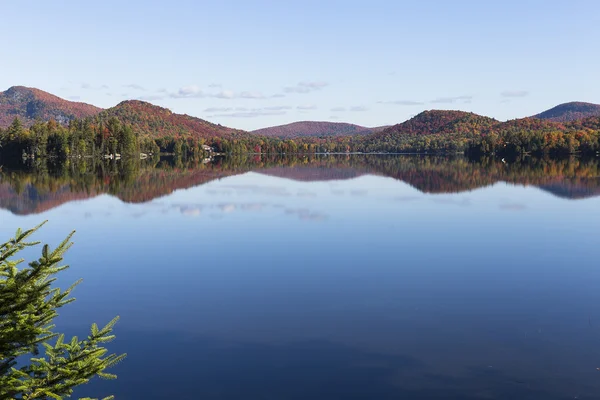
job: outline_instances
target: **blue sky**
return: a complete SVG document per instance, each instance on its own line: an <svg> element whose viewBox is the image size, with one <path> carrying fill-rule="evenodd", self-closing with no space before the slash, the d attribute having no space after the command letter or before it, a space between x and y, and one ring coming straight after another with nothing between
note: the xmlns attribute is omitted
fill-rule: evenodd
<svg viewBox="0 0 600 400"><path fill-rule="evenodd" d="M301 120L345 121L370 126L398 123L426 109L457 109L476 112L503 120L531 115L563 102L576 100L600 103L600 51L600 2L595 0L439 1L365 1L303 0L269 1L231 0L209 1L43 1L19 0L0 3L2 52L0 59L0 91L14 85L35 86L65 98L110 107L126 99L136 98L215 122L242 129L253 129Z"/></svg>

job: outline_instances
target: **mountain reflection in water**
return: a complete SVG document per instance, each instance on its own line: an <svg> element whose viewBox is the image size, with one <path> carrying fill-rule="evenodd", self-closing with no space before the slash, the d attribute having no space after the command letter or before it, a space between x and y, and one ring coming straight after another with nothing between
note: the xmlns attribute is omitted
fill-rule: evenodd
<svg viewBox="0 0 600 400"><path fill-rule="evenodd" d="M302 157L280 157L258 156L220 158L210 162L186 162L170 159L127 162L127 161L50 165L39 162L33 165L15 167L5 166L0 171L0 207L19 215L40 213L72 201L82 200L104 194L109 194L129 203L146 202L180 189L184 189L204 184L214 180L251 171L267 175L302 181L320 181L352 179L364 175L375 175L389 177L404 182L425 193L455 193L472 190L502 182L518 185L535 186L553 195L569 199L587 198L600 195L600 159L587 159L571 158L558 160L529 158L508 163L497 159L472 160L462 157L413 156L400 155L318 155Z"/></svg>

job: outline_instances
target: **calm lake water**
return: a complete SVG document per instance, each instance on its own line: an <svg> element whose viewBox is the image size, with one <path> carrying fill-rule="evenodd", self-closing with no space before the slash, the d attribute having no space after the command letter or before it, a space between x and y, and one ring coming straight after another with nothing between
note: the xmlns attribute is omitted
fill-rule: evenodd
<svg viewBox="0 0 600 400"><path fill-rule="evenodd" d="M95 380L76 392L81 396L115 395L119 399L600 399L600 161L565 160L483 161L410 156L326 156L314 158L221 160L192 166L164 163L129 167L110 165L20 170L3 168L0 183L0 232L7 240L18 227L29 228L48 218L49 222L36 238L54 245L76 228L75 244L66 257L72 267L59 278L62 286L84 277L76 293L77 301L62 310L58 326L69 334L85 335L92 322L105 323L117 314L121 316L110 351L129 353L127 360L112 370L120 376L116 381Z"/></svg>

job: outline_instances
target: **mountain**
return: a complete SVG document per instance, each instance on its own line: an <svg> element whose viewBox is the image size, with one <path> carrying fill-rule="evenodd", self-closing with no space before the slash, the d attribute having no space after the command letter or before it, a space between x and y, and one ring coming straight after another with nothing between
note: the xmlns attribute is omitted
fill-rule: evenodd
<svg viewBox="0 0 600 400"><path fill-rule="evenodd" d="M5 128L11 124L15 117L18 117L24 125L28 126L34 123L38 119L44 121L53 119L62 124L67 124L71 119L89 117L98 114L102 109L86 103L69 101L58 97L38 89L19 86L14 86L3 92L0 92L0 127Z"/></svg>
<svg viewBox="0 0 600 400"><path fill-rule="evenodd" d="M100 115L101 118L117 117L121 122L131 125L135 133L137 133L141 136L148 136L154 138L169 136L176 137L181 136L186 137L209 138L216 137L229 138L242 135L244 131L234 129L223 126L219 124L214 124L198 118L183 114L176 114L167 109L147 102L135 100L128 100L120 103L114 107L104 110Z"/></svg>
<svg viewBox="0 0 600 400"><path fill-rule="evenodd" d="M382 130L386 127L369 128L353 124L333 122L309 121L301 121L283 125L264 128L250 132L256 135L281 138L316 137L347 136L365 135Z"/></svg>
<svg viewBox="0 0 600 400"><path fill-rule="evenodd" d="M561 104L534 116L533 118L548 120L556 122L568 122L591 117L600 117L600 105L591 103L579 102L570 102L568 103Z"/></svg>
<svg viewBox="0 0 600 400"><path fill-rule="evenodd" d="M478 133L489 128L499 122L494 119L469 112L450 110L430 110L425 111L402 123L384 129L379 135L420 135L437 134L460 133Z"/></svg>
<svg viewBox="0 0 600 400"><path fill-rule="evenodd" d="M492 126L490 130L491 130L497 133L507 132L538 131L564 131L566 128L564 123L546 120L531 117L509 120Z"/></svg>
<svg viewBox="0 0 600 400"><path fill-rule="evenodd" d="M373 133L362 138L361 147L368 152L420 152L430 148L443 149L456 152L458 148L464 147L466 142L465 135L470 134L478 135L487 131L500 122L495 119L463 111L437 110L425 111L402 123L386 128L380 132Z"/></svg>

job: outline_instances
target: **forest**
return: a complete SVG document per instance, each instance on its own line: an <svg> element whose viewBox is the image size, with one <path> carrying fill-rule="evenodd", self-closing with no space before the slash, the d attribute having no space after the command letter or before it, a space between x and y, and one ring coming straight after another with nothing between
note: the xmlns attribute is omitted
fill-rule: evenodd
<svg viewBox="0 0 600 400"><path fill-rule="evenodd" d="M600 152L600 118L594 117L567 123L553 122L530 118L501 122L474 114L454 111L426 111L405 122L368 135L284 138L268 137L247 133L226 136L200 137L189 135L168 135L157 137L147 136L115 116L100 116L72 120L65 126L51 120L47 122L36 122L27 129L17 117L5 130L0 129L0 157L4 159L29 158L50 158L64 161L68 158L136 158L162 154L176 155L188 159L202 159L211 154L298 154L362 152L367 153L403 153L464 154L475 156L492 155L502 157L526 154L541 156L594 155Z"/></svg>

